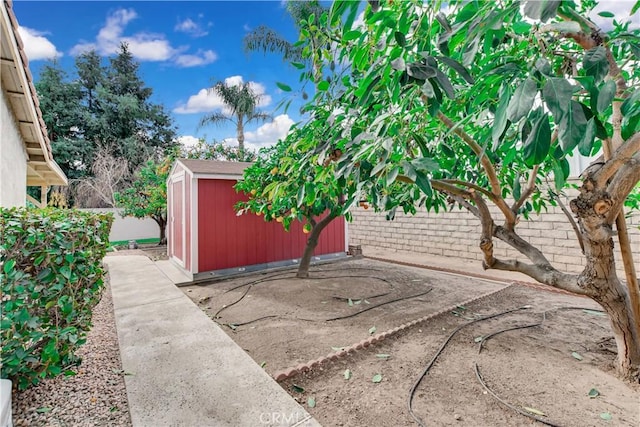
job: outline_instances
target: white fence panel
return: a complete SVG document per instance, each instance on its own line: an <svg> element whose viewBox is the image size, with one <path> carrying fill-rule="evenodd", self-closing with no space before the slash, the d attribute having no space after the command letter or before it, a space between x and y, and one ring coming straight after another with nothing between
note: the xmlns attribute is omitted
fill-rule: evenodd
<svg viewBox="0 0 640 427"><path fill-rule="evenodd" d="M121 217L120 212L123 210L114 208L87 208L79 210L97 212L108 212L113 213L114 219L109 238L110 241L134 240L139 239L159 238L160 232L158 225L154 220L149 218L141 219L130 217Z"/></svg>

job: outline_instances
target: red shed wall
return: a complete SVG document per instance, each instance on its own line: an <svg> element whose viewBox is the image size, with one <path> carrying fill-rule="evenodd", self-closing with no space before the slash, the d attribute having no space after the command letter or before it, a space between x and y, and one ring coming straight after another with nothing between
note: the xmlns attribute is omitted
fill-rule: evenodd
<svg viewBox="0 0 640 427"><path fill-rule="evenodd" d="M192 219L191 211L192 207L191 188L192 181L190 176L187 173L185 176L185 211L184 215L185 239L185 256L184 260L186 269L191 271L191 254L192 240L191 231L192 233L191 224L191 217Z"/></svg>
<svg viewBox="0 0 640 427"><path fill-rule="evenodd" d="M265 222L263 218L252 214L237 216L233 206L244 197L232 188L236 181L227 180L199 179L197 188L198 198L198 271L201 272L295 259L300 257L306 244L307 235L302 232L302 224L296 221L292 224L289 232L285 231L279 222ZM314 255L345 252L345 224L343 218L337 218L323 231Z"/></svg>

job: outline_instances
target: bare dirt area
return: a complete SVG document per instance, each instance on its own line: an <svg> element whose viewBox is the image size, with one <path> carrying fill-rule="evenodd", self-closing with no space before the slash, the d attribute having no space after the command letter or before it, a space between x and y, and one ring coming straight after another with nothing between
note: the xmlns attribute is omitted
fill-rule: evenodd
<svg viewBox="0 0 640 427"><path fill-rule="evenodd" d="M416 425L407 408L411 389L446 340L457 327L469 324L454 335L416 388L412 401L414 414L426 425L507 426L537 424L534 420L518 413L514 409L539 417L552 425L575 426L607 425L636 426L640 424L640 387L618 380L612 368L615 349L607 319L591 300L512 285L363 259L314 266L308 280L295 279L292 271L253 275L214 283L181 288L271 375L339 350L375 334L451 307L447 312L393 334L380 342L282 381L281 385L324 426L405 426ZM497 293L463 306L455 307L465 301L493 291ZM490 335L511 328L533 324L538 326ZM486 320L478 319L510 310L514 311ZM511 405L511 409L498 402L492 393ZM478 350L482 338L486 339L481 354ZM479 373L488 391L478 379Z"/></svg>

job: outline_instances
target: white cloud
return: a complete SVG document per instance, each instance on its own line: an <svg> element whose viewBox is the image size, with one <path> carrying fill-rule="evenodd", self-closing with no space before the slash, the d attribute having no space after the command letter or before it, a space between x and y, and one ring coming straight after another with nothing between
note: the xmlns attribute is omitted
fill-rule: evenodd
<svg viewBox="0 0 640 427"><path fill-rule="evenodd" d="M97 34L95 41L78 43L71 50L72 56L94 49L100 54L105 56L115 54L119 51L121 43L127 43L130 51L135 58L142 61L170 61L181 67L189 67L209 64L217 59L217 55L212 50L200 51L194 54L188 54L184 53L188 46L177 48L173 47L163 34L159 34L144 32L139 32L132 35L124 35L125 29L130 22L138 17L134 9L118 9L107 17L105 24Z"/></svg>
<svg viewBox="0 0 640 427"><path fill-rule="evenodd" d="M216 94L206 88L199 90L197 94L191 95L186 103L179 106L172 111L178 114L188 114L210 112L219 109L223 109L225 105L221 98ZM255 94L262 97L257 107L264 107L271 103L271 96L266 94L266 89L262 84L252 81L248 84ZM243 77L238 75L229 77L224 80L226 84L232 86L244 83Z"/></svg>
<svg viewBox="0 0 640 427"><path fill-rule="evenodd" d="M210 50L202 51L204 50L199 50L194 54L184 54L178 55L175 59L175 63L182 67L191 67L204 65L209 64L217 60L217 55L214 51Z"/></svg>
<svg viewBox="0 0 640 427"><path fill-rule="evenodd" d="M248 24L244 24L243 26L243 30L246 32L248 32L252 31L251 25L250 27Z"/></svg>
<svg viewBox="0 0 640 427"><path fill-rule="evenodd" d="M640 10L631 16L629 14L635 2L631 0L621 0L617 1L600 2L592 11L589 16L592 21L601 28L606 31L613 29L612 20L614 19L619 22L631 21L629 28L632 29L636 29L640 28ZM614 18L608 18L597 15L603 11L607 11L615 14Z"/></svg>
<svg viewBox="0 0 640 427"><path fill-rule="evenodd" d="M49 59L64 55L56 49L55 45L44 36L45 33L40 32L36 30L20 26L18 28L18 32L23 42L26 55L30 61Z"/></svg>
<svg viewBox="0 0 640 427"><path fill-rule="evenodd" d="M208 35L208 31L203 28L202 24L196 22L189 18L188 18L180 22L175 26L174 30L178 32L182 32L190 35L193 37L202 37Z"/></svg>
<svg viewBox="0 0 640 427"><path fill-rule="evenodd" d="M266 146L274 145L279 139L283 139L288 133L294 122L286 113L275 117L272 122L266 123L259 127L254 131L245 132L245 140L247 145L257 149Z"/></svg>
<svg viewBox="0 0 640 427"><path fill-rule="evenodd" d="M178 143L183 146L183 147L188 149L193 147L197 145L199 143L200 139L191 135L185 135L177 138Z"/></svg>

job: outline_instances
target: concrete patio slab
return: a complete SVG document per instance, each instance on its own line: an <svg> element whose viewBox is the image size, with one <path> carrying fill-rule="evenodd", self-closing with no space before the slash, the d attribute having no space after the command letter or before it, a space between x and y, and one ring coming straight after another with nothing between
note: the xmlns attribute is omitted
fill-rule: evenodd
<svg viewBox="0 0 640 427"><path fill-rule="evenodd" d="M320 426L317 422L183 293L175 287L169 278L149 259L143 256L114 256L105 258L109 271L119 343L133 427L187 426Z"/></svg>
<svg viewBox="0 0 640 427"><path fill-rule="evenodd" d="M187 284L191 283L194 280L186 274L177 267L172 261L168 260L158 260L154 262L158 268L176 285Z"/></svg>

